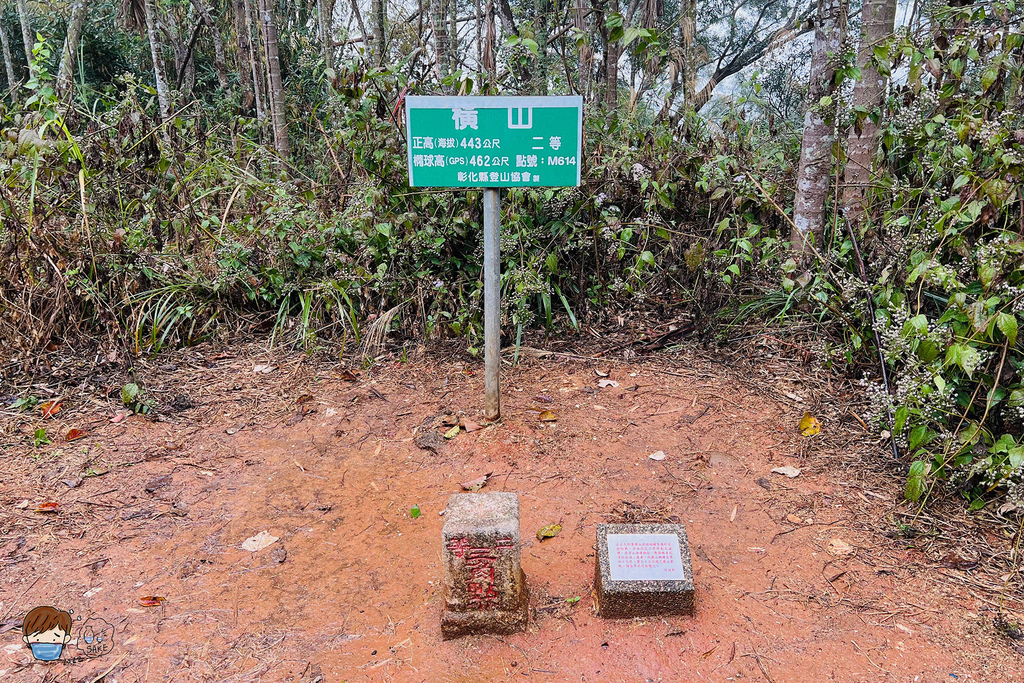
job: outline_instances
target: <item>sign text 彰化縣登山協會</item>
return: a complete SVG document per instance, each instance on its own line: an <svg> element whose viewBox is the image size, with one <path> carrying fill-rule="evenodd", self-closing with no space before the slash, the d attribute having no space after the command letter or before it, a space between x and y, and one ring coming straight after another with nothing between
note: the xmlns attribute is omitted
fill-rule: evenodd
<svg viewBox="0 0 1024 683"><path fill-rule="evenodd" d="M578 96L524 97L501 96L486 97L408 96L406 100L408 166L410 185L416 187L561 187L579 185L581 176L582 98Z"/></svg>

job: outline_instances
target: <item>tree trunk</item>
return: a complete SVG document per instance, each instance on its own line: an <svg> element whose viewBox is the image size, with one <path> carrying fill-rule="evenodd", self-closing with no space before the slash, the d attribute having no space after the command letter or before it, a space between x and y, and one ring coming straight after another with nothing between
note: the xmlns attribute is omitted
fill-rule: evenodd
<svg viewBox="0 0 1024 683"><path fill-rule="evenodd" d="M550 0L534 0L534 8L535 12L534 23L535 38L537 45L537 66L534 76L534 93L542 96L548 94L549 67L548 55Z"/></svg>
<svg viewBox="0 0 1024 683"><path fill-rule="evenodd" d="M834 125L822 110L835 106L821 107L820 100L834 92L834 58L841 50L846 24L846 0L817 0L816 27L812 54L800 159L796 185L793 219L794 225L791 235L791 248L796 252L810 253L814 245L821 245L824 227L825 215L831 172L832 148L834 136Z"/></svg>
<svg viewBox="0 0 1024 683"><path fill-rule="evenodd" d="M333 4L332 0L318 0L318 20L323 50L323 55L326 69L334 71L334 55L333 24Z"/></svg>
<svg viewBox="0 0 1024 683"><path fill-rule="evenodd" d="M143 0L144 13L148 40L150 48L153 65L155 85L161 119L166 120L170 114L170 98L168 86L166 81L162 53L162 48L155 13L154 0Z"/></svg>
<svg viewBox="0 0 1024 683"><path fill-rule="evenodd" d="M214 59L219 85L223 91L227 91L229 87L223 39L218 26L215 22L208 7L204 4L203 0L192 0L193 5L204 21L211 34L214 47Z"/></svg>
<svg viewBox="0 0 1024 683"><path fill-rule="evenodd" d="M256 50L259 39L259 25L247 0L242 0L245 14L246 33L249 52L249 65L251 72L258 121L266 121L267 113L266 100L263 95L263 79L261 75L266 72L263 67L262 54Z"/></svg>
<svg viewBox="0 0 1024 683"><path fill-rule="evenodd" d="M442 0L429 0L430 10L430 21L433 34L434 45L437 65L440 77L443 78L450 74L449 41L449 34L444 9L442 5Z"/></svg>
<svg viewBox="0 0 1024 683"><path fill-rule="evenodd" d="M515 23L511 7L508 0L498 0L499 4L498 6L506 32L512 35L519 35L519 30Z"/></svg>
<svg viewBox="0 0 1024 683"><path fill-rule="evenodd" d="M489 88L496 87L496 44L497 40L496 23L494 2L492 1L487 4L485 9L486 21L484 44L482 58L482 67L484 71L488 76L490 81Z"/></svg>
<svg viewBox="0 0 1024 683"><path fill-rule="evenodd" d="M879 127L871 118L882 104L886 88L886 77L880 74L871 64L873 49L893 33L897 6L896 0L865 0L862 11L862 30L857 62L861 72L861 79L854 85L853 104L856 114L856 119L848 134L848 147L842 203L846 217L855 226L860 223L866 210L865 201L871 180L872 161L877 145Z"/></svg>
<svg viewBox="0 0 1024 683"><path fill-rule="evenodd" d="M589 96L592 72L593 48L591 41L591 33L588 29L586 0L575 0L574 9L574 26L584 37L584 42L579 48L578 90L586 103Z"/></svg>
<svg viewBox="0 0 1024 683"><path fill-rule="evenodd" d="M605 57L605 62L606 84L604 95L605 105L609 108L613 108L617 107L618 101L618 63L621 53L621 42L608 40L606 44ZM620 12L619 0L611 0L610 7L610 12Z"/></svg>
<svg viewBox="0 0 1024 683"><path fill-rule="evenodd" d="M26 0L17 0L17 6L26 58L26 62L30 78L34 73L34 68L32 63L33 49L35 41L35 35L32 29Z"/></svg>
<svg viewBox="0 0 1024 683"><path fill-rule="evenodd" d="M268 81L270 90L269 94L275 143L275 148L280 157L287 159L290 155L290 148L285 107L285 92L283 87L278 48L277 26L272 7L267 0L259 0L266 46Z"/></svg>
<svg viewBox="0 0 1024 683"><path fill-rule="evenodd" d="M16 102L18 93L19 82L15 74L12 55L10 48L9 39L7 32L7 27L4 25L0 25L0 43L2 46L5 68L8 81L8 88L12 102Z"/></svg>
<svg viewBox="0 0 1024 683"><path fill-rule="evenodd" d="M373 51L376 63L382 66L386 60L386 8L384 0L371 0L371 6L373 33Z"/></svg>
<svg viewBox="0 0 1024 683"><path fill-rule="evenodd" d="M55 90L58 100L63 100L73 89L75 61L78 53L78 46L81 36L87 9L87 0L73 0L71 11L55 84Z"/></svg>
<svg viewBox="0 0 1024 683"><path fill-rule="evenodd" d="M232 0L236 38L235 45L235 67L238 73L241 96L240 104L242 111L248 112L254 103L251 55L249 45L249 35L246 18L241 0Z"/></svg>
<svg viewBox="0 0 1024 683"><path fill-rule="evenodd" d="M367 30L358 4L358 0L350 0L351 9L356 22L359 27L364 47L368 50L371 41L370 34Z"/></svg>
<svg viewBox="0 0 1024 683"><path fill-rule="evenodd" d="M695 33L696 0L682 0L680 8L681 16L680 24L681 52L681 85L685 104L692 105L696 89L697 75Z"/></svg>
<svg viewBox="0 0 1024 683"><path fill-rule="evenodd" d="M169 11L165 15L165 22L159 25L170 44L175 60L175 84L174 89L181 91L184 85L184 92L191 92L195 82L195 67L194 62L191 58L195 40L202 25L202 20L193 30L191 36L187 37L177 25L173 13Z"/></svg>

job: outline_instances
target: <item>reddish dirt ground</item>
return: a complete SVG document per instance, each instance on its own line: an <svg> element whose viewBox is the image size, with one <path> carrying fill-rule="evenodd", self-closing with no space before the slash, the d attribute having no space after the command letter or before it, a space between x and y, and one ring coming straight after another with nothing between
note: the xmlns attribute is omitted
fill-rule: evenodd
<svg viewBox="0 0 1024 683"><path fill-rule="evenodd" d="M0 681L104 681L123 683L158 681L575 681L1021 681L1020 655L990 627L1002 601L1003 615L1022 611L1016 575L1004 597L983 594L952 578L971 570L937 569L930 548L890 532L914 510L901 501L899 482L861 463L885 455L854 419L842 419L817 384L803 386L797 369L782 378L753 364L732 370L695 353L666 365L626 364L548 356L504 372L503 421L471 433L462 432L436 454L413 444L417 433L446 430L443 419L452 414L481 423L482 367L417 363L380 366L349 382L340 367L297 356L222 355L192 350L145 374L145 390L160 402L194 406L154 421L139 414L111 424L116 402L103 391L68 395L62 412L48 421L8 413L0 501ZM531 621L526 634L441 641L440 538L446 500L464 482L492 472L485 491L512 491L520 496L524 566L531 592ZM593 614L595 524L622 521L684 521L690 538L697 596L697 616L610 621ZM20 620L29 608L44 604L102 617L116 627L114 651L91 661L34 663L21 641ZM24 439L43 424L51 435L92 426L82 440L34 449ZM796 428L805 408L822 415L822 434L805 439ZM240 549L243 541L264 530L281 539L256 553ZM540 542L536 530L554 522L564 527L558 537ZM607 370L619 386L599 388L595 369ZM783 464L803 469L795 479L770 472ZM59 502L58 514L34 512L45 502ZM165 597L157 608L140 605L143 596ZM540 422L539 410L554 410L557 422ZM268 374L252 372L254 362L275 366Z"/></svg>

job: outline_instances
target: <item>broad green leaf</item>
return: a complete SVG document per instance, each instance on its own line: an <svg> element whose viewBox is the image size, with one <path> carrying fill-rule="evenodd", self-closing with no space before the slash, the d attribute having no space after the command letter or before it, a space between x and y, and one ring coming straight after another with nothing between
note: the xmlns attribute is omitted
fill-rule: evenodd
<svg viewBox="0 0 1024 683"><path fill-rule="evenodd" d="M904 427L910 412L906 406L901 406L895 411L894 430L894 434L897 435L902 433Z"/></svg>
<svg viewBox="0 0 1024 683"><path fill-rule="evenodd" d="M963 344L953 344L947 350L945 361L945 365L956 365L960 367L970 379L974 371L981 362L981 357L979 352L973 347Z"/></svg>
<svg viewBox="0 0 1024 683"><path fill-rule="evenodd" d="M130 383L123 386L121 395L123 404L127 406L131 405L137 398L140 392L140 389L138 385L134 383Z"/></svg>
<svg viewBox="0 0 1024 683"><path fill-rule="evenodd" d="M1020 388L1016 388L1011 391L1007 405L1010 407L1019 407L1024 406L1024 389Z"/></svg>
<svg viewBox="0 0 1024 683"><path fill-rule="evenodd" d="M926 339L921 341L917 351L919 357L924 363L929 363L939 356L939 352L934 342L928 339ZM937 377L936 380L941 379Z"/></svg>
<svg viewBox="0 0 1024 683"><path fill-rule="evenodd" d="M1019 468L1024 462L1024 446L1016 446L1008 450L1008 462L1013 469Z"/></svg>
<svg viewBox="0 0 1024 683"><path fill-rule="evenodd" d="M927 462L918 460L913 463L910 469L907 480L905 491L905 496L909 501L917 502L924 493L926 489L925 480L929 467Z"/></svg>
<svg viewBox="0 0 1024 683"><path fill-rule="evenodd" d="M998 76L998 69L994 67L988 67L982 74L981 79L981 83L984 90L988 90L996 80Z"/></svg>
<svg viewBox="0 0 1024 683"><path fill-rule="evenodd" d="M1006 337L1010 346L1015 344L1018 328L1017 320L1013 314L1004 312L1000 312L996 317L996 324L999 329Z"/></svg>
<svg viewBox="0 0 1024 683"><path fill-rule="evenodd" d="M908 444L911 450L913 449L929 440L929 429L924 425L918 425L912 429L908 439Z"/></svg>
<svg viewBox="0 0 1024 683"><path fill-rule="evenodd" d="M930 259L926 259L913 268L908 276L906 282L907 285L913 284L916 280L925 274L931 267L933 263Z"/></svg>

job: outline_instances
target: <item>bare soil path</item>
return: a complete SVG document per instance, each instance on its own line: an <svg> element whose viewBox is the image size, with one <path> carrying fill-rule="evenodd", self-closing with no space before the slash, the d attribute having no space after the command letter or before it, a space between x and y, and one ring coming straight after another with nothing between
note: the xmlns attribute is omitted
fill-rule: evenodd
<svg viewBox="0 0 1024 683"><path fill-rule="evenodd" d="M390 363L358 374L299 355L273 355L256 347L225 355L204 348L182 352L141 374L147 394L166 407L159 422L137 414L113 424L120 381L85 382L54 418L5 411L0 495L0 681L118 681L303 681L726 681L1024 681L1021 657L991 624L1023 613L1019 576L1006 566L1015 539L996 526L964 529L978 557L952 557L938 521L901 502L899 482L862 463L885 455L846 409L818 383L802 383L799 367L782 373L756 361L730 369L696 352L661 363L624 364L547 355L505 372L503 421L451 439L435 453L413 441L422 432L444 432L449 415L481 423L482 376L477 364ZM517 492L521 503L524 567L531 586L531 622L527 634L441 641L440 512L461 483L491 472L486 490ZM594 537L597 522L683 520L692 543L698 616L609 621L593 614ZM92 660L36 663L21 642L20 619L35 605L53 605L85 618L95 614L116 626L114 651ZM807 439L796 428L805 409L822 416L823 433ZM243 541L264 530L280 539L257 553L241 549ZM564 528L556 538L539 542L535 530L555 522ZM29 442L41 426L55 443L35 449ZM770 472L786 464L803 470L795 479ZM65 443L63 435L72 428L88 430L84 438ZM618 386L600 387L596 370L607 371ZM48 501L61 505L55 514L34 511ZM147 595L166 598L156 607L139 603ZM1003 576L1000 595L983 590ZM556 422L539 421L542 409L555 412Z"/></svg>

